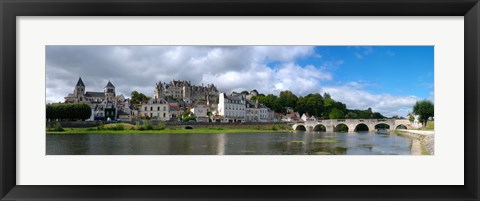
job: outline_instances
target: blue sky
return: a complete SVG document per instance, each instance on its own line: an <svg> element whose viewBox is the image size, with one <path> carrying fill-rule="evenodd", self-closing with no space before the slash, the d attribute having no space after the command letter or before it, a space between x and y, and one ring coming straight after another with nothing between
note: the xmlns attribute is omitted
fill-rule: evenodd
<svg viewBox="0 0 480 201"><path fill-rule="evenodd" d="M321 57L311 56L299 59L298 63L301 65L315 64L317 66L321 66L323 62L336 62L342 64L331 68L331 72L335 79L323 83L327 85L339 85L351 82L361 83L365 85L364 90L374 93L387 93L402 96L413 95L422 98L429 99L433 90L434 76L434 46L359 46L355 47L335 46L329 46L327 47L315 47L315 52L321 54Z"/></svg>
<svg viewBox="0 0 480 201"><path fill-rule="evenodd" d="M399 115L406 116L412 109L413 104L418 100L427 99L434 100L434 46L428 46L46 46L46 86L47 102L61 102L72 91L80 75L86 86L86 91L102 91L109 79L116 87L117 94L124 94L127 98L134 89L151 97L156 81L169 82L173 80L189 80L193 84L215 84L221 92L243 91L256 89L261 93L278 95L280 91L289 90L300 96L310 93L330 93L334 99L346 103L349 109L365 109L369 107L387 116Z"/></svg>

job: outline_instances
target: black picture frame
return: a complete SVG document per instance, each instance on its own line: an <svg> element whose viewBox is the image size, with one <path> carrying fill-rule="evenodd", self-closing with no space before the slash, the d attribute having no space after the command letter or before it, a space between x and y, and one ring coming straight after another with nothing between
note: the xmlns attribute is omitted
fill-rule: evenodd
<svg viewBox="0 0 480 201"><path fill-rule="evenodd" d="M477 0L411 0L407 1L395 0L344 0L340 1L330 0L254 0L148 0L136 1L132 0L90 1L66 0L61 1L53 0L0 0L0 29L1 52L0 61L1 65L0 72L0 158L0 195L3 200L207 200L479 200L479 145L478 118L479 108L478 89L480 89L479 75L480 19L480 6ZM465 84L465 108L464 177L465 185L457 186L34 186L16 185L16 32L16 16L198 16L203 16L464 16Z"/></svg>

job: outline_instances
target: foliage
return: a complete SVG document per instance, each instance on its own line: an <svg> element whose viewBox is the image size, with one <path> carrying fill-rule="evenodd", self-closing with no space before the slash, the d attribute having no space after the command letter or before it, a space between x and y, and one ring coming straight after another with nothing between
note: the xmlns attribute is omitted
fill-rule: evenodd
<svg viewBox="0 0 480 201"><path fill-rule="evenodd" d="M140 93L136 91L132 91L131 94L131 102L134 103L142 103L147 101L151 99L151 97L149 97L142 93Z"/></svg>
<svg viewBox="0 0 480 201"><path fill-rule="evenodd" d="M423 100L421 101L417 101L414 106L413 108L413 112L418 115L419 115L419 119L422 123L424 128L427 122L430 117L434 117L434 105L431 101L427 100Z"/></svg>
<svg viewBox="0 0 480 201"><path fill-rule="evenodd" d="M358 115L358 114L351 111L347 113L346 118L351 119L357 119Z"/></svg>
<svg viewBox="0 0 480 201"><path fill-rule="evenodd" d="M145 128L145 130L153 130L154 127L153 126L151 122L149 121L145 121L143 124L143 125Z"/></svg>
<svg viewBox="0 0 480 201"><path fill-rule="evenodd" d="M408 116L408 120L413 123L415 119L415 117L413 113L409 113Z"/></svg>
<svg viewBox="0 0 480 201"><path fill-rule="evenodd" d="M341 118L345 118L345 113L347 118L354 119L370 119L374 118L379 119L387 118L378 112L373 112L371 108L364 110L348 110L346 104L339 101L335 101L328 92L322 95L318 93L309 94L305 96L297 96L290 91L286 90L287 91L281 91L278 97L272 94L265 95L261 94L257 96L251 97L253 101L259 100L258 101L276 112L286 114L286 108L289 107L302 114L307 113L321 119L327 119L331 118L330 115L335 108L334 117ZM343 116L339 116L343 113Z"/></svg>
<svg viewBox="0 0 480 201"><path fill-rule="evenodd" d="M196 121L196 116L190 111L191 110L185 109L182 116L182 120L185 121L189 121L191 120Z"/></svg>
<svg viewBox="0 0 480 201"><path fill-rule="evenodd" d="M344 115L345 116L343 112L340 110L336 108L333 108L329 115L329 118L332 119L344 119Z"/></svg>
<svg viewBox="0 0 480 201"><path fill-rule="evenodd" d="M406 119L404 117L396 115L395 115L390 118L394 119ZM412 121L413 123L413 120Z"/></svg>
<svg viewBox="0 0 480 201"><path fill-rule="evenodd" d="M302 114L307 113L310 115L317 116L323 116L322 114L325 110L325 106L324 108L325 103L323 98L320 94L316 93L314 94L308 94L307 96L301 97L298 98L296 105L294 108L297 111Z"/></svg>
<svg viewBox="0 0 480 201"><path fill-rule="evenodd" d="M91 114L91 109L89 105L85 103L56 103L52 104L47 104L46 107L46 118L50 120L62 120L66 119L71 120L84 120L90 118Z"/></svg>
<svg viewBox="0 0 480 201"><path fill-rule="evenodd" d="M60 132L65 131L60 123L61 122L56 122L54 126L53 127L50 125L48 125L47 130L48 131L55 131Z"/></svg>
<svg viewBox="0 0 480 201"><path fill-rule="evenodd" d="M298 97L290 91L287 90L285 91L280 92L278 100L278 104L280 104L283 108L288 107L294 108L298 99Z"/></svg>

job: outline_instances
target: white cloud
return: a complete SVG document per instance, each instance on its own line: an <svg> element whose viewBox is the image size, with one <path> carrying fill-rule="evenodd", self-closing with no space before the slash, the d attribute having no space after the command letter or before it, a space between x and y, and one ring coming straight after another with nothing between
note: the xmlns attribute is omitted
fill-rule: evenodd
<svg viewBox="0 0 480 201"><path fill-rule="evenodd" d="M333 99L340 101L346 104L349 109L361 109L363 110L371 107L374 112L379 112L385 116L390 117L396 115L407 117L408 112L412 111L412 107L419 98L415 96L396 96L389 94L374 94L367 91L358 86L358 83L349 83L342 86L332 86L322 87L322 93L325 92L330 93Z"/></svg>
<svg viewBox="0 0 480 201"><path fill-rule="evenodd" d="M354 47L355 51L354 49L354 54L357 58L358 59L362 59L367 56L373 53L374 52L373 47L367 46L356 46Z"/></svg>
<svg viewBox="0 0 480 201"><path fill-rule="evenodd" d="M131 91L136 90L149 95L153 93L154 84L159 81L168 82L173 79L180 80L189 80L194 84L207 84L214 83L222 90L228 92L241 89L248 90L255 88L262 90L262 93L273 93L281 89L301 90L301 93L309 91L323 79L330 79L331 75L314 66L300 66L294 63L299 58L310 56L321 56L310 46L221 46L217 47L211 46L47 46L46 62L47 68L47 102L53 102L64 101L63 97L72 92L79 76L81 76L86 86L86 91L101 91L109 79L116 87L117 93L129 96ZM274 68L265 65L270 62L278 62Z"/></svg>
<svg viewBox="0 0 480 201"><path fill-rule="evenodd" d="M324 80L329 80L333 77L329 73L318 70L317 67L310 65L302 66L292 63L284 63L275 68L271 68L265 65L252 65L252 67L243 71L231 71L219 74L204 74L202 82L212 82L219 87L220 90L228 92L233 91L251 90L256 89L261 93L269 94L270 93L277 94L281 91L285 90L289 90L299 95L303 95L317 91L320 86L320 82Z"/></svg>

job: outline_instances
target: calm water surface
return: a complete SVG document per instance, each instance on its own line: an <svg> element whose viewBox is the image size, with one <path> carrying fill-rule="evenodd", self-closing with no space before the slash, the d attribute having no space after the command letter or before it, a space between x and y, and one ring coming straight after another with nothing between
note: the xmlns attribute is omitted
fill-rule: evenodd
<svg viewBox="0 0 480 201"><path fill-rule="evenodd" d="M206 134L82 134L74 135L70 134L46 135L46 155L292 155L324 155L328 154L341 155L410 155L411 139L393 134L377 134L373 132L353 133L303 132L285 133L274 132L270 133L250 133Z"/></svg>

